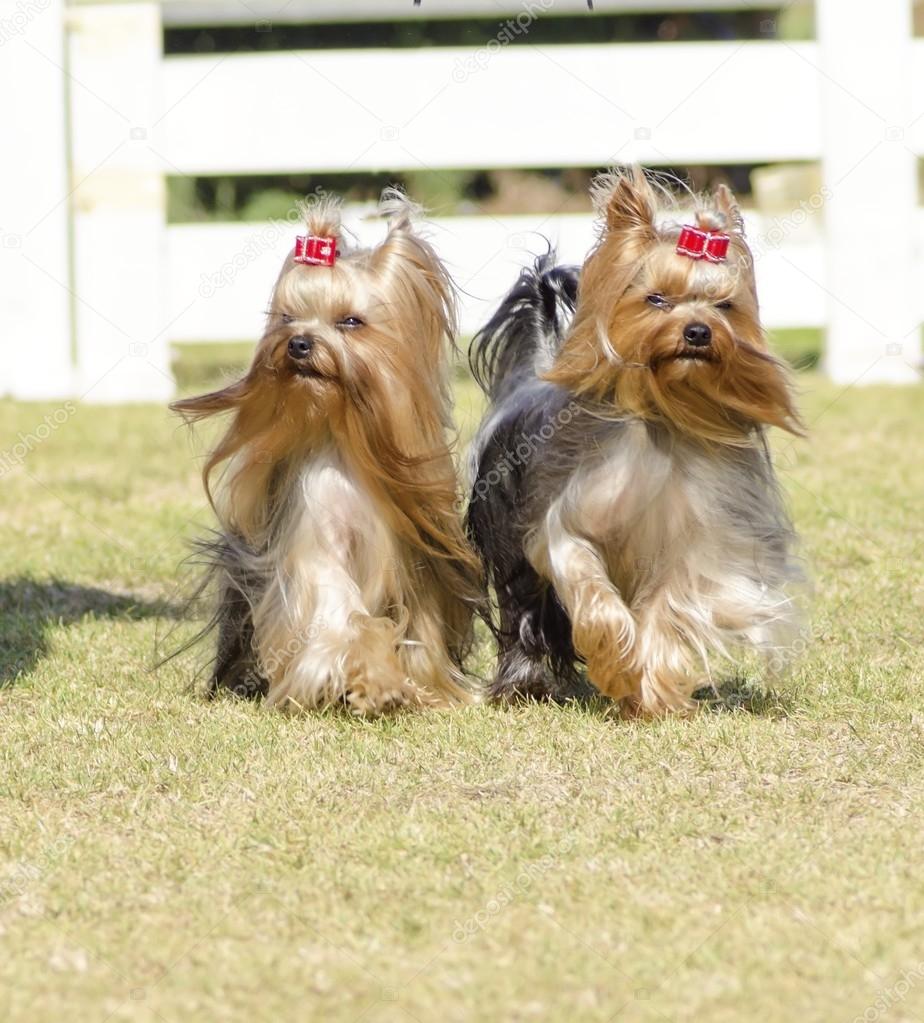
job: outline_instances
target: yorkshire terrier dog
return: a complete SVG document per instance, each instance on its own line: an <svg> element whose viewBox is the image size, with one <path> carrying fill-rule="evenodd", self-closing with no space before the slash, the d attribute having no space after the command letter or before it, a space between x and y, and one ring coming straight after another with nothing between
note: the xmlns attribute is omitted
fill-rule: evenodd
<svg viewBox="0 0 924 1023"><path fill-rule="evenodd" d="M468 528L497 594L499 659L491 690L494 697L564 698L576 690L575 659L585 662L588 680L629 714L653 715L693 707L692 693L713 683L711 661L746 646L769 653L783 643L797 616L790 584L801 576L792 553L795 537L779 491L764 435L767 426L802 432L786 369L768 350L759 319L752 259L738 206L724 185L709 199L696 200L695 225L678 225L669 192L635 167L599 176L592 192L602 224L599 240L582 270L555 266L551 253L525 272L472 344L471 367L492 402L476 438Z"/></svg>
<svg viewBox="0 0 924 1023"><path fill-rule="evenodd" d="M446 706L470 699L462 664L478 599L479 571L459 520L455 469L448 437L450 422L446 369L455 331L454 295L450 280L430 245L412 227L413 206L398 191L386 191L379 210L389 223L384 241L372 249L349 249L342 238L338 204L327 200L304 209L307 230L284 263L271 297L265 331L246 376L222 390L177 402L171 407L193 422L224 413L231 418L202 473L221 530L200 545L218 588L217 649L209 692L225 689L244 695L265 694L268 704L296 709L344 703L355 714L374 715L401 706Z"/></svg>

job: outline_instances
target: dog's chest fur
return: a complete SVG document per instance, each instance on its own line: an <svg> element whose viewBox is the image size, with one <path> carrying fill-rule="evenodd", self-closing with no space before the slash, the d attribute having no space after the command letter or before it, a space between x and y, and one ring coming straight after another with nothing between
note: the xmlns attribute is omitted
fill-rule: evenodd
<svg viewBox="0 0 924 1023"><path fill-rule="evenodd" d="M289 500L285 546L292 571L314 577L315 585L327 582L329 573L344 574L374 603L382 601L387 567L396 554L394 537L378 510L376 504L336 451L331 447L321 451L300 469Z"/></svg>
<svg viewBox="0 0 924 1023"><path fill-rule="evenodd" d="M775 533L773 493L749 471L747 458L723 458L697 446L674 440L668 443L640 421L627 424L601 447L600 455L575 471L548 514L560 516L567 533L589 540L603 555L610 577L629 603L643 598L652 588L673 582L705 591L728 582L733 575L752 584L766 578L770 567L760 539Z"/></svg>

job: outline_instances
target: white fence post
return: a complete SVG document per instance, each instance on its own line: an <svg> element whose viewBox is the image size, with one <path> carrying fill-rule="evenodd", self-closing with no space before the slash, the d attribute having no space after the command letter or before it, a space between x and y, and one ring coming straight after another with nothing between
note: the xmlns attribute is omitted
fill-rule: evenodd
<svg viewBox="0 0 924 1023"><path fill-rule="evenodd" d="M72 382L68 241L68 190L65 93L56 66L65 62L64 0L48 0L43 4L26 5L12 0L0 0L0 95L4 96L0 195L0 394L23 399L61 398L70 393Z"/></svg>
<svg viewBox="0 0 924 1023"><path fill-rule="evenodd" d="M157 123L160 116L160 85L163 60L160 6L157 2L82 4L72 8L71 65L71 105L73 124L73 172L75 183L75 280L79 395L91 401L163 401L174 393L162 300L165 253L165 201L161 159L157 155Z"/></svg>
<svg viewBox="0 0 924 1023"><path fill-rule="evenodd" d="M921 362L918 287L915 277L915 227L917 208L916 158L904 136L913 115L910 109L912 45L910 0L888 0L871 6L866 0L815 0L821 67L824 179L829 193L825 210L827 286L830 297L824 369L838 383L909 383L918 380Z"/></svg>

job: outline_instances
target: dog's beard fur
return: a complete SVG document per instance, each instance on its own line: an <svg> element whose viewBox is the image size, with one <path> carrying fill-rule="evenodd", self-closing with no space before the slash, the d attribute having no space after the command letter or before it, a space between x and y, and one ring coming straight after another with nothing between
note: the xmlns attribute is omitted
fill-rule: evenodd
<svg viewBox="0 0 924 1023"><path fill-rule="evenodd" d="M499 656L494 695L563 695L574 689L573 662L584 660L590 682L635 714L689 709L693 691L712 682L711 661L746 645L771 654L785 644L796 615L788 585L800 576L790 553L795 539L778 490L762 432L767 424L800 430L785 368L768 353L760 327L751 261L737 208L725 189L697 213L700 227L728 229L733 240L727 265L693 261L674 252L678 227L660 227L664 200L638 169L599 178L596 191L604 222L600 242L583 270L570 329L565 328L573 303L545 259L525 275L473 346L473 364L494 401L475 442L475 486L468 514L469 533L482 555L499 603ZM693 323L709 327L712 343L697 347L684 342L684 328ZM538 438L527 459L507 464L522 438Z"/></svg>
<svg viewBox="0 0 924 1023"><path fill-rule="evenodd" d="M431 247L411 229L409 204L396 194L382 200L390 228L386 240L376 249L343 254L333 267L305 267L288 258L274 288L265 332L245 378L220 391L174 404L190 421L229 412L231 423L205 464L204 481L223 530L212 550L220 574L219 646L212 688L265 689L270 704L313 707L342 700L358 713L377 713L398 704L441 705L469 699L461 663L471 637L471 620L478 593L478 571L458 520L455 470L447 437L450 420L445 372L454 326L452 286ZM308 232L317 235L339 234L337 208L327 205L309 210ZM303 359L290 354L291 339L305 340L309 351Z"/></svg>

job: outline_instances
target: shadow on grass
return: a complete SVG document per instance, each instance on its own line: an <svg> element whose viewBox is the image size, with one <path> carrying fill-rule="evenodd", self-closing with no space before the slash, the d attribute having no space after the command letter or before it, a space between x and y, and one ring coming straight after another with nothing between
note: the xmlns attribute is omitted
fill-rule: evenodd
<svg viewBox="0 0 924 1023"><path fill-rule="evenodd" d="M94 587L88 587L59 580L41 581L26 579L0 582L0 688L9 687L23 674L31 670L48 652L47 634L50 628L58 624L68 625L89 617L139 621L152 618L179 618L182 609L166 600L147 600L128 594L118 594Z"/></svg>
<svg viewBox="0 0 924 1023"><path fill-rule="evenodd" d="M757 716L777 719L787 717L792 703L777 691L765 688L755 680L743 677L729 679L714 687L705 687L692 694L698 711L708 713L745 713ZM533 703L546 703L550 705L572 706L590 715L620 718L620 713L617 703L600 694L581 674L569 690L556 699L538 699L526 695L508 702L493 703L499 709L527 705Z"/></svg>
<svg viewBox="0 0 924 1023"><path fill-rule="evenodd" d="M776 718L787 717L791 706L790 701L777 691L763 687L752 679L744 678L733 678L721 683L716 688L704 688L694 693L694 698L702 710L713 713L747 713L757 716Z"/></svg>

